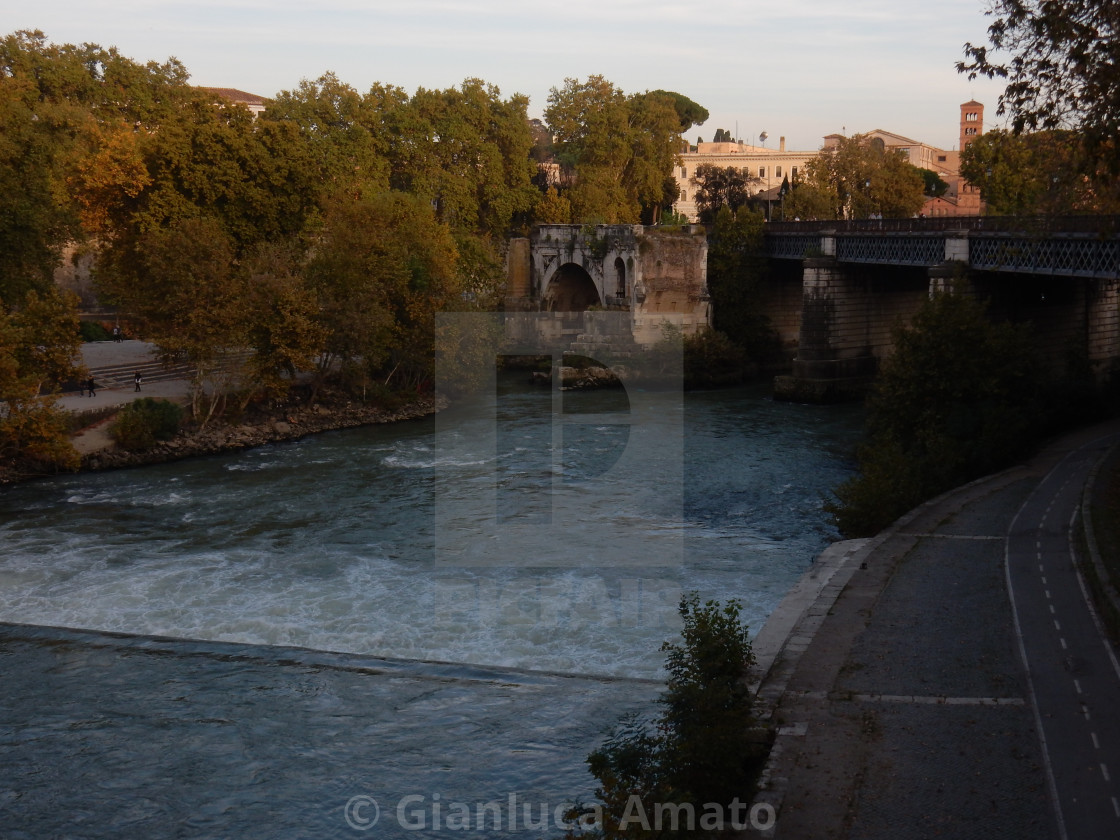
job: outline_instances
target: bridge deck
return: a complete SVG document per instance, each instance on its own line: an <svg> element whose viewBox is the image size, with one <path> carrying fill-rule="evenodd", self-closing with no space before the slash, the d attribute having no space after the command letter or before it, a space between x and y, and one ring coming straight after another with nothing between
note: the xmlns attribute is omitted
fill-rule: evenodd
<svg viewBox="0 0 1120 840"><path fill-rule="evenodd" d="M765 234L767 254L776 259L798 259L829 255L839 262L932 267L953 260L965 261L973 270L1110 279L1120 277L1120 216L1087 216L1083 217L1018 218L1008 217L943 217L927 219L878 219L768 223Z"/></svg>

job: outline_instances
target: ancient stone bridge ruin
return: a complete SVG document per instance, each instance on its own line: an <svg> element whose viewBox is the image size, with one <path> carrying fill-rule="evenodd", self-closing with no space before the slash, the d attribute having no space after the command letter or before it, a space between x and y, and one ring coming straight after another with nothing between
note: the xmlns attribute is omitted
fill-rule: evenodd
<svg viewBox="0 0 1120 840"><path fill-rule="evenodd" d="M615 338L649 347L662 338L667 324L688 335L710 324L710 303L706 280L707 242L704 227L659 228L636 225L544 225L536 227L530 237L512 240L509 253L506 311L543 313L532 320L544 340L576 343L596 311L627 313L628 317L597 320L628 326L629 335Z"/></svg>

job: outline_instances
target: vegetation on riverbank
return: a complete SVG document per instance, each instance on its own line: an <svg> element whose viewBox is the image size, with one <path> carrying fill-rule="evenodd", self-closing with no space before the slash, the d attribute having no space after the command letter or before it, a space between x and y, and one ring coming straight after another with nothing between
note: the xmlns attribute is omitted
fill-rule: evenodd
<svg viewBox="0 0 1120 840"><path fill-rule="evenodd" d="M274 398L300 377L312 379L311 402L327 387L364 399L380 388L431 391L436 353L473 353L477 348L437 320L437 312L496 311L504 293L507 237L529 230L548 190L569 209L571 223L655 221L676 196L671 174L682 132L707 113L681 94L654 90L628 96L602 77L566 81L549 96L549 131L534 132L524 95L503 96L497 88L473 77L450 89L414 92L377 82L364 95L330 73L277 94L257 116L213 89L195 87L179 61L138 63L96 44L52 44L42 32L19 31L0 39L0 179L9 210L0 220L0 397L7 407L0 428L0 456L41 461L45 467L72 468L77 460L49 403L50 388L84 374L74 363L79 332L74 300L55 292L53 274L66 252L76 265L92 262L98 303L118 307L125 330L155 344L166 361L188 365L193 377L191 414L203 426L225 412ZM560 183L540 176L540 161L556 158ZM23 322L49 305L54 315L31 328Z"/></svg>
<svg viewBox="0 0 1120 840"><path fill-rule="evenodd" d="M600 806L577 809L568 820L598 812L602 822L595 830L570 832L569 837L623 838L706 837L731 828L733 819L745 826L749 793L766 757L767 743L755 726L752 696L745 679L754 659L748 628L741 623L739 601L700 603L696 593L681 599L679 610L683 624L680 643L667 642L662 646L669 674L659 716L652 722L635 717L625 718L601 747L589 755L588 766L599 782Z"/></svg>
<svg viewBox="0 0 1120 840"><path fill-rule="evenodd" d="M927 301L908 327L896 329L894 353L884 362L867 404L867 433L857 453L859 474L836 489L836 498L826 506L845 537L871 536L920 503L963 483L1006 467L1030 453L1046 435L1103 417L1110 407L1109 388L1098 388L1085 360L1072 356L1061 370L1046 369L1039 356L1028 326L993 322L987 317L984 304L966 293L940 293Z"/></svg>

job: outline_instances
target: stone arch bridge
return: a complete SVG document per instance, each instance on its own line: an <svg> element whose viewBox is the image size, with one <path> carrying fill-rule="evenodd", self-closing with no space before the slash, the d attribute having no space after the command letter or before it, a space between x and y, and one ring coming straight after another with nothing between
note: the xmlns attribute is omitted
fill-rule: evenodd
<svg viewBox="0 0 1120 840"><path fill-rule="evenodd" d="M602 311L627 313L627 317L609 319L612 324L628 324L628 335L617 335L614 341L648 346L660 340L666 323L688 334L710 324L710 303L706 282L707 242L705 229L700 225L675 228L645 227L638 225L541 225L527 238L515 239L510 243L506 311L542 313L532 320L542 340L577 343L586 326L589 312Z"/></svg>
<svg viewBox="0 0 1120 840"><path fill-rule="evenodd" d="M768 223L765 240L772 267L766 309L786 345L794 352L792 376L777 377L776 396L817 401L845 398L861 390L876 372L879 361L891 352L893 327L910 319L927 296L938 290L957 290L988 298L993 316L1033 324L1037 341L1057 367L1073 352L1083 356L1102 374L1120 355L1120 217L1017 219L992 217Z"/></svg>

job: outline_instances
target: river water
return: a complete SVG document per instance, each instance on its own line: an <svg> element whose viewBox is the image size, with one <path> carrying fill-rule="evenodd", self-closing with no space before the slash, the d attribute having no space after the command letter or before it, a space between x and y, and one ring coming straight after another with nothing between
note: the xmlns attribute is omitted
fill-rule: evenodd
<svg viewBox="0 0 1120 840"><path fill-rule="evenodd" d="M566 425L557 428L554 396L503 379L495 405L463 405L429 420L339 432L234 454L124 471L55 478L5 490L0 497L0 666L3 670L0 806L11 835L138 836L357 836L381 806L375 837L415 836L414 828L478 828L479 806L507 832L526 829L522 804L532 801L532 816L594 792L583 759L622 712L652 710L662 675L660 644L677 633L676 605L682 593L739 601L754 632L834 534L821 508L823 496L847 475L861 419L858 409L775 404L764 387L620 399L614 391L565 396ZM446 824L451 802L469 804L473 817Z"/></svg>

